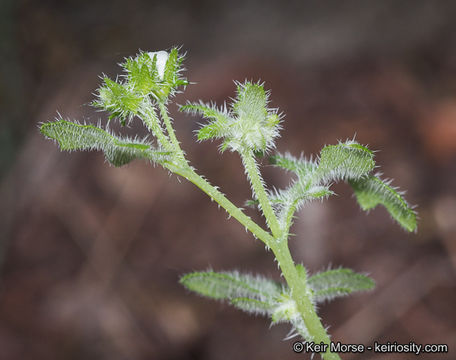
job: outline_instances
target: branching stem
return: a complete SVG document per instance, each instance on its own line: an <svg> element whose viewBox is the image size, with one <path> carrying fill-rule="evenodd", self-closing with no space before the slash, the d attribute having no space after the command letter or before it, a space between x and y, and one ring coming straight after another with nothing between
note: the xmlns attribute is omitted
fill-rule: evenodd
<svg viewBox="0 0 456 360"><path fill-rule="evenodd" d="M277 218L265 189L261 175L251 151L242 151L241 156L254 191L274 237L274 241L268 243L278 262L283 275L291 291L292 298L295 302L310 335L315 343L323 342L329 345L330 341L329 337L318 316L310 296L311 293L304 277L299 275L294 262L291 256L288 245L288 234L291 223L291 219L296 208L292 206L287 213L287 221L284 229L280 229ZM327 352L321 355L326 360L336 360L340 359L339 354Z"/></svg>
<svg viewBox="0 0 456 360"><path fill-rule="evenodd" d="M310 298L310 291L306 282L306 279L299 275L289 250L287 241L276 241L277 237L272 235L263 229L206 180L195 172L189 165L179 168L172 164L164 164L167 169L185 178L194 184L215 201L233 217L243 225L256 237L261 240L269 247L270 247L278 262L283 275L291 291L292 298L295 302L310 335L315 343L330 343L330 339L317 314L314 306ZM282 235L276 217L266 193L257 167L252 154L246 154L247 156L243 158L249 177L251 176L252 185L257 196L264 209L267 209L264 217L271 217L272 213L276 222L279 239ZM324 360L340 360L339 354L328 352L321 354ZM283 232L287 234L289 229L284 229ZM262 195L258 195L257 190Z"/></svg>
<svg viewBox="0 0 456 360"><path fill-rule="evenodd" d="M146 125L153 135L157 137L158 142L165 150L172 151L172 145L169 140L163 132L163 130L160 125L154 108L151 105L147 104L142 110L140 114L138 115L140 118Z"/></svg>
<svg viewBox="0 0 456 360"><path fill-rule="evenodd" d="M347 180L353 188L358 201L364 210L372 209L379 204L384 205L396 221L407 231L416 230L416 214L389 181L384 181L370 173L375 167L373 152L352 140L324 147L316 163L286 155L276 155L276 165L294 172L299 177L295 185L277 193L275 200L268 194L253 150L265 151L273 147L275 138L279 135L281 115L274 109L268 107L269 94L260 83L247 82L238 85L237 97L229 110L201 103L184 105L183 110L199 112L210 121L199 130L198 139L224 139L222 150L228 149L239 152L248 178L253 190L253 198L258 201L261 211L266 220L267 228L261 227L191 167L177 139L167 107L168 101L177 91L178 87L189 82L180 76L182 58L175 47L169 53L164 51L141 53L134 59L130 58L122 65L127 76L115 81L105 77L103 85L99 88L94 105L111 113L111 117L118 117L122 124L136 116L140 118L155 138L158 146L153 148L148 140L121 138L101 128L62 120L42 125L40 129L45 136L58 142L61 150L101 150L112 165L122 166L135 159L147 159L192 182L225 210L272 251L288 286L281 288L279 295L286 298L286 303L273 294L267 296L269 303L255 294L252 299L241 297L237 307L247 311L269 314L274 321L288 320L306 340L330 345L330 339L317 314L314 302L318 302L318 291L314 286L314 276L308 280L304 269L295 265L288 246L288 237L294 214L301 203L309 199L322 198L331 194L329 186L330 181ZM373 287L373 282L365 277L367 283L355 286L353 290L365 290ZM339 354L326 352L321 354L324 360L340 360ZM257 305L246 305L245 300L252 300ZM262 287L267 288L269 283L264 281Z"/></svg>
<svg viewBox="0 0 456 360"><path fill-rule="evenodd" d="M227 197L205 179L198 174L189 166L182 168L177 168L173 165L169 165L165 165L169 170L185 178L199 188L223 208L234 218L241 224L247 228L255 237L263 241L268 247L273 241L273 237L256 223L239 208L226 198Z"/></svg>

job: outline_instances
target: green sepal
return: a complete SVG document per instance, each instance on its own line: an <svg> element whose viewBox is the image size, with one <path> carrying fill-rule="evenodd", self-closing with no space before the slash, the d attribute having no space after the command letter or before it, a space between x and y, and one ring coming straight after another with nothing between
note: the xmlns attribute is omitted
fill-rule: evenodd
<svg viewBox="0 0 456 360"><path fill-rule="evenodd" d="M313 300L317 303L334 299L334 298L347 295L357 291L366 291L374 288L375 284L371 278L365 275L354 272L350 269L339 268L341 269L334 269L318 273L308 278L307 283L313 292Z"/></svg>
<svg viewBox="0 0 456 360"><path fill-rule="evenodd" d="M151 58L149 53L144 52L139 54L136 58L127 58L126 61L122 65L127 73L128 85L129 83L134 91L144 96L148 95L159 90L161 84L156 80L159 76L156 66L156 57Z"/></svg>
<svg viewBox="0 0 456 360"><path fill-rule="evenodd" d="M179 55L178 48L172 48L169 53L169 57L165 67L164 77L163 81L165 85L163 92L166 97L171 94L179 87L188 85L188 80L179 76L182 70L182 64L184 57Z"/></svg>
<svg viewBox="0 0 456 360"><path fill-rule="evenodd" d="M351 180L349 182L353 189L358 202L363 210L369 210L375 207L379 204L383 205L394 219L406 230L410 232L415 231L417 227L416 213L401 195L399 191L390 186L390 181L386 182L382 181L378 176L370 175L370 176L356 180Z"/></svg>
<svg viewBox="0 0 456 360"><path fill-rule="evenodd" d="M91 125L85 125L63 120L45 123L41 125L40 130L45 136L58 142L60 149L68 151L79 150L99 150L103 151L108 162L115 166L121 166L126 164L135 159L145 159L161 163L165 161L169 158L170 153L162 151L153 150L150 144L144 141L125 139L117 137L98 127Z"/></svg>

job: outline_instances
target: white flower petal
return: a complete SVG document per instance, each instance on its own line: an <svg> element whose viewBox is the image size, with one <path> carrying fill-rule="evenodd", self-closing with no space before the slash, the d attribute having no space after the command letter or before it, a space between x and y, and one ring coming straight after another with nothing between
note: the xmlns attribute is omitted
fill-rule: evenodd
<svg viewBox="0 0 456 360"><path fill-rule="evenodd" d="M156 55L156 65L158 73L159 79L163 81L164 77L165 67L169 57L169 54L165 51L159 51L157 52L150 52L148 53L151 59L153 59Z"/></svg>

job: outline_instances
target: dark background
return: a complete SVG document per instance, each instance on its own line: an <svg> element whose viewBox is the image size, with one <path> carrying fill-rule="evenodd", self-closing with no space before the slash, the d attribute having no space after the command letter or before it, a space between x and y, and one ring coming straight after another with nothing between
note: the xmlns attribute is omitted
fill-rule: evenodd
<svg viewBox="0 0 456 360"><path fill-rule="evenodd" d="M324 203L316 202L303 209L295 223L291 243L294 258L314 272L331 266L344 266L368 273L378 282L375 290L321 306L320 313L335 341L369 344L388 341L450 344L450 355L420 355L417 359L451 359L455 357L456 321L455 303L456 235L456 3L451 1L398 1L366 2L314 1L173 1L52 1L0 0L0 255L0 359L306 359L290 351L292 341L282 341L288 331L286 324L270 327L267 319L250 317L227 306L189 294L177 282L180 274L201 269L229 270L234 268L279 279L277 267L263 247L196 188L140 161L119 169L107 166L99 153L61 153L38 133L37 123L54 119L58 111L65 117L95 122L106 117L87 106L103 72L113 77L120 71L116 64L139 50L155 51L179 45L187 52L187 77L194 83L175 101L200 100L222 102L235 94L232 80L261 79L272 92L272 104L287 114L278 150L317 155L323 145L352 137L378 151L376 158L384 174L407 191L407 200L417 205L420 217L418 234L407 234L392 222L384 209L375 209L367 215L360 211L347 186L336 185L337 196ZM194 166L240 206L251 194L236 154L217 154L217 143L194 144L198 119L180 114L172 107L177 133ZM267 167L263 170L269 185L284 186L288 179L279 171ZM409 359L415 355L346 355L343 359ZM129 131L143 131L137 121Z"/></svg>

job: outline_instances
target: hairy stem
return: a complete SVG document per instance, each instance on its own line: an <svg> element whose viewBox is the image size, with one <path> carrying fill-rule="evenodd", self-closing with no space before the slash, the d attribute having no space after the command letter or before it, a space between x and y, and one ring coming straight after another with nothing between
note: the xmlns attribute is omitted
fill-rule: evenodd
<svg viewBox="0 0 456 360"><path fill-rule="evenodd" d="M240 154L243 162L248 176L252 185L253 190L259 202L262 211L268 225L273 235L276 239L280 239L282 234L280 228L276 215L271 205L270 201L263 184L263 180L259 171L255 160L252 151L249 149L245 149L240 152Z"/></svg>
<svg viewBox="0 0 456 360"><path fill-rule="evenodd" d="M163 130L160 125L158 118L155 112L155 110L152 106L148 104L142 110L140 114L138 114L139 118L144 122L147 127L157 139L158 143L166 150L173 151L172 146L169 140L163 132Z"/></svg>
<svg viewBox="0 0 456 360"><path fill-rule="evenodd" d="M329 337L318 316L310 297L311 292L307 284L306 279L299 275L289 250L288 243L288 234L291 224L291 220L296 207L292 205L287 214L286 224L284 229L281 230L276 216L272 208L270 200L265 190L261 176L252 153L250 150L241 152L241 156L255 193L268 223L275 238L273 242L269 244L278 262L283 275L291 291L292 297L295 302L310 335L315 343L322 342L329 345L330 341ZM327 352L321 354L325 360L340 360L339 354Z"/></svg>
<svg viewBox="0 0 456 360"><path fill-rule="evenodd" d="M323 342L329 345L330 339L317 314L310 297L310 291L305 278L299 276L289 250L287 241L288 231L291 221L287 221L286 229L281 229L264 187L263 182L252 152L248 149L240 153L254 191L262 208L263 213L270 228L272 235L262 228L222 194L219 190L202 177L196 173L194 169L188 165L175 135L164 104L160 109L161 115L164 121L175 150L179 149L182 156L185 161L185 165L181 166L171 163L163 164L167 169L185 178L194 184L215 201L256 237L264 242L273 252L278 262L283 275L291 291L292 298L295 302L310 335L315 343ZM320 355L326 360L340 360L339 354L328 352Z"/></svg>
<svg viewBox="0 0 456 360"><path fill-rule="evenodd" d="M163 102L158 102L158 106L160 111L160 114L162 118L166 128L168 135L170 138L172 144L182 160L185 160L185 156L176 137L166 106Z"/></svg>
<svg viewBox="0 0 456 360"><path fill-rule="evenodd" d="M205 179L199 175L189 166L182 168L177 168L172 164L165 164L165 167L171 171L185 178L199 188L223 208L234 218L247 229L256 237L264 242L268 246L270 246L274 239L271 235L256 223L239 208L226 198L217 188L212 185Z"/></svg>
<svg viewBox="0 0 456 360"><path fill-rule="evenodd" d="M281 225L282 223L282 239L284 239L284 241L288 240L290 227L291 227L294 214L296 210L297 199L293 203L287 206L283 209L281 214L279 214L280 220Z"/></svg>
<svg viewBox="0 0 456 360"><path fill-rule="evenodd" d="M305 279L298 275L296 268L288 247L287 241L283 241L277 242L274 237L263 229L231 202L218 190L189 167L185 169L176 169L171 167L170 170L184 177L198 187L227 211L232 216L248 229L249 231L271 248L278 262L285 279L292 292L292 296L311 336L315 343L323 342L329 345L330 339L317 314L309 296L310 292ZM323 359L328 360L340 360L339 354L327 352L322 354Z"/></svg>
<svg viewBox="0 0 456 360"><path fill-rule="evenodd" d="M287 241L282 241L280 242L276 242L271 248L278 262L283 275L291 291L292 298L295 302L310 335L315 343L319 343L322 342L329 345L330 343L330 339L317 314L314 306L309 296L310 292L305 278L299 276L289 250ZM341 360L337 353L326 352L321 354L322 358L326 360Z"/></svg>

